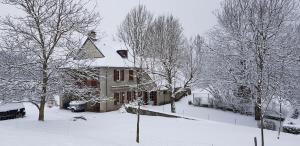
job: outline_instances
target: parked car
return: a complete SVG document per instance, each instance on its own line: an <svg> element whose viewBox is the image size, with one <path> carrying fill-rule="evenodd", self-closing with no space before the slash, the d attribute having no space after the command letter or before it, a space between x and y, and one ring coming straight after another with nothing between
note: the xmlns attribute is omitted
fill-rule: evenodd
<svg viewBox="0 0 300 146"><path fill-rule="evenodd" d="M86 102L84 101L71 101L69 104L68 110L69 109L73 112L84 112L86 109Z"/></svg>

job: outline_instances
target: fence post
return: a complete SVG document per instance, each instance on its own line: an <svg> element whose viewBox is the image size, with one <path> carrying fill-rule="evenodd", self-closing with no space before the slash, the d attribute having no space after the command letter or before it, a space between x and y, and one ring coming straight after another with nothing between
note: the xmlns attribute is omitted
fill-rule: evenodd
<svg viewBox="0 0 300 146"><path fill-rule="evenodd" d="M254 137L254 142L255 146L257 146L257 139L258 138Z"/></svg>
<svg viewBox="0 0 300 146"><path fill-rule="evenodd" d="M195 101L194 100L194 92L193 95L193 101L192 105L194 105Z"/></svg>

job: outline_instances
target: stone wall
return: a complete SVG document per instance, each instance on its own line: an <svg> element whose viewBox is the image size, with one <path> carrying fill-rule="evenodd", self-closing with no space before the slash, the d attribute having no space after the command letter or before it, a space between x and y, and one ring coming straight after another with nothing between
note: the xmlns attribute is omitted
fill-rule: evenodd
<svg viewBox="0 0 300 146"><path fill-rule="evenodd" d="M170 117L174 118L178 118L179 116L167 114L154 111L147 110L143 109L140 109L140 115L144 115L155 116ZM129 106L126 106L125 108L128 113L136 114L137 112L137 108Z"/></svg>

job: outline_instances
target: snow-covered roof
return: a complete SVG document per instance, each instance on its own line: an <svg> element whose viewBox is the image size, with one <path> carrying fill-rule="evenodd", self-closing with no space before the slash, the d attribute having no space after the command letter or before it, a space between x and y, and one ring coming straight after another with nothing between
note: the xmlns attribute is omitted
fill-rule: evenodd
<svg viewBox="0 0 300 146"><path fill-rule="evenodd" d="M104 56L104 58L100 58L92 59L91 66L94 67L134 67L133 62L130 55L129 54L128 58L122 58L117 52L117 50L122 50L121 45L120 48L111 47L109 44L99 41L100 42L96 41L95 44L99 50Z"/></svg>
<svg viewBox="0 0 300 146"><path fill-rule="evenodd" d="M0 104L0 112L3 112L13 110L24 108L24 107L23 103L8 103L4 104Z"/></svg>
<svg viewBox="0 0 300 146"><path fill-rule="evenodd" d="M92 41L99 51L100 53L104 55L104 57L100 58L91 58L75 60L75 59L69 62L72 62L65 66L65 68L80 66L83 67L97 68L98 67L115 67L130 68L134 67L133 60L131 55L128 55L128 58L122 58L117 52L117 50L125 50L127 49L120 47L122 46L115 47L117 46L112 43L112 41L105 41L99 40L97 41Z"/></svg>

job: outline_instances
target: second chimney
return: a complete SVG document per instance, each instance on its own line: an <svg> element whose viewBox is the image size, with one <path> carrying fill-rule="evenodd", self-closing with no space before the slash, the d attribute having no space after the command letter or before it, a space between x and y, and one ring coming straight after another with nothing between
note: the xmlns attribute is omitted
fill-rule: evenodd
<svg viewBox="0 0 300 146"><path fill-rule="evenodd" d="M96 32L93 30L89 32L88 37L93 41L97 41L97 37L96 39L97 35Z"/></svg>

